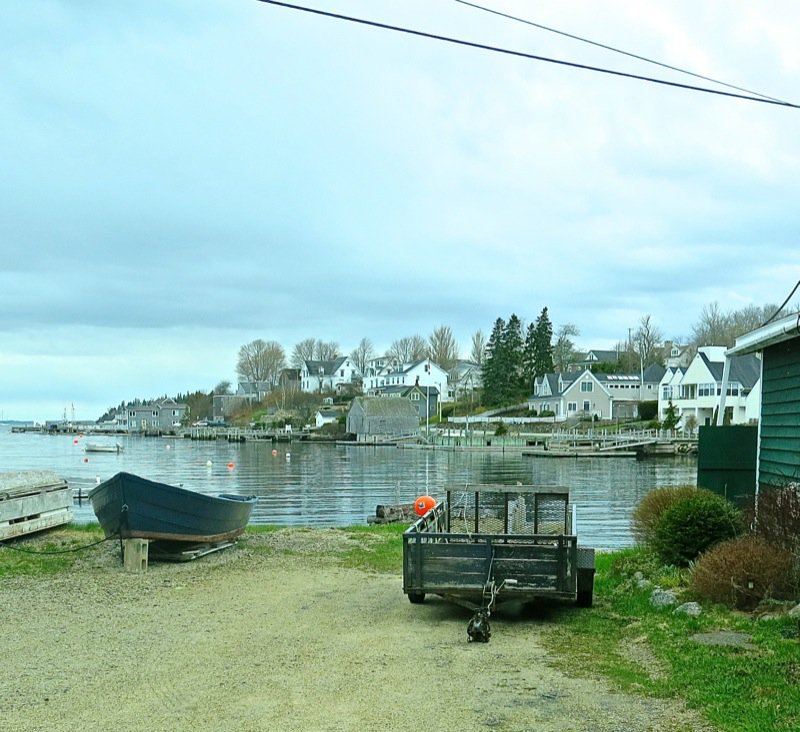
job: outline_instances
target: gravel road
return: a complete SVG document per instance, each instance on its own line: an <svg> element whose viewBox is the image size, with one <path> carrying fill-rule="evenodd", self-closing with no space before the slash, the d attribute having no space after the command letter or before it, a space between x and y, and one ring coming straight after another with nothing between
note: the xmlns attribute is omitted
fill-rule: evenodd
<svg viewBox="0 0 800 732"><path fill-rule="evenodd" d="M185 564L152 563L141 575L123 572L115 544L107 543L89 551L74 570L49 578L6 578L0 586L0 729L21 732L190 732L308 731L521 732L675 732L712 730L679 704L616 693L602 681L569 677L554 669L538 638L542 620L523 615L493 615L493 636L489 644L467 644L468 611L429 597L423 605L411 605L402 594L400 575L371 574L343 567L332 553L351 540L341 531L289 529L250 537L232 549Z"/></svg>

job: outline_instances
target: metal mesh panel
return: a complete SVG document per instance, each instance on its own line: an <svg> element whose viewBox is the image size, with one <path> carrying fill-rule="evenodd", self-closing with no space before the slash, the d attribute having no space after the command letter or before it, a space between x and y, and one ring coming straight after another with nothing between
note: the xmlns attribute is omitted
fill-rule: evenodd
<svg viewBox="0 0 800 732"><path fill-rule="evenodd" d="M539 493L513 492L465 491L452 490L450 497L450 531L456 533L521 534L546 534L555 535L567 533L566 512L568 500L566 496Z"/></svg>

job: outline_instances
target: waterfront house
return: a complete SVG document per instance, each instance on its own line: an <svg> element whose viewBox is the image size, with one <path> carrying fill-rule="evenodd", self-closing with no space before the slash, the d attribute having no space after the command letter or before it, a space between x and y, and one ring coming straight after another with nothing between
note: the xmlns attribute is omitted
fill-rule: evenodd
<svg viewBox="0 0 800 732"><path fill-rule="evenodd" d="M344 356L333 360L327 361L305 360L300 370L300 385L303 392L310 393L323 393L334 392L343 385L353 385L358 382L359 371L350 357Z"/></svg>
<svg viewBox="0 0 800 732"><path fill-rule="evenodd" d="M363 390L365 395L380 396L388 387L404 386L408 387L416 385L424 388L429 387L438 389L438 398L440 402L450 401L454 398L448 392L448 373L438 365L427 358L416 362L404 365L391 371L386 372L377 377L364 380Z"/></svg>
<svg viewBox="0 0 800 732"><path fill-rule="evenodd" d="M189 411L188 405L179 403L172 399L164 399L139 405L129 405L124 410L123 429L131 434L143 433L156 434L174 433L180 428Z"/></svg>
<svg viewBox="0 0 800 732"><path fill-rule="evenodd" d="M800 313L795 313L761 327L737 338L734 347L726 351L727 374L723 374L723 381L735 379L735 360L745 357L753 358L760 352L760 397L756 411L758 418L757 485L782 488L790 484L797 485L800 474L800 452L797 448L800 437ZM725 395L720 407L727 408L729 398L727 389L719 395Z"/></svg>
<svg viewBox="0 0 800 732"><path fill-rule="evenodd" d="M686 427L686 418L691 415L697 426L712 425L722 391L723 371L725 360L725 346L700 346L687 368L667 368L660 383L658 413L660 421L664 419L671 402L679 419L678 426ZM745 424L757 418L760 392L760 362L756 356L748 354L732 357L730 364L730 379L726 388L727 421L731 424Z"/></svg>
<svg viewBox="0 0 800 732"><path fill-rule="evenodd" d="M408 400L416 407L418 414L420 420L429 419L438 414L439 404L439 390L435 387L422 387L416 384L412 386L399 385L386 387L382 387L379 394L380 398L400 398Z"/></svg>
<svg viewBox="0 0 800 732"><path fill-rule="evenodd" d="M328 424L334 423L345 413L341 409L330 407L323 407L316 412L314 425L318 429Z"/></svg>
<svg viewBox="0 0 800 732"><path fill-rule="evenodd" d="M570 372L554 373L535 378L533 395L528 400L529 409L534 410L539 414L552 413L557 420L573 419L596 419L611 420L621 418L634 418L638 416L639 401L655 399L658 389L658 378L663 371L663 367L655 366L646 369L644 387L641 374L608 374L594 372L587 367L582 373Z"/></svg>
<svg viewBox="0 0 800 732"><path fill-rule="evenodd" d="M388 398L360 396L353 399L346 421L346 431L355 435L358 441L372 441L377 442L418 435L420 421L417 409L411 400L403 398Z"/></svg>

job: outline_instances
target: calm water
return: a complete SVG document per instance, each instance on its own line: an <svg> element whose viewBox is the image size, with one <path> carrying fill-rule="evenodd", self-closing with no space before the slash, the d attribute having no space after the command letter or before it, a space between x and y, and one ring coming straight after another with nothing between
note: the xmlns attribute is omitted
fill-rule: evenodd
<svg viewBox="0 0 800 732"><path fill-rule="evenodd" d="M570 486L572 503L577 504L580 542L593 547L622 547L630 544L629 513L643 495L655 487L696 483L696 461L688 458L640 461L630 458L545 458L495 453L409 450L384 447L371 448L295 442L290 444L205 442L176 439L128 437L89 437L80 439L67 435L12 434L7 426L0 424L0 472L33 469L54 471L74 488L85 492L122 469L158 481L180 484L203 493L228 492L259 496L250 522L260 524L315 526L345 526L365 523L378 504L410 502L423 493L443 498L445 484L456 482L555 485ZM84 453L85 442L112 444L116 441L124 447L123 453ZM90 506L75 507L77 522L95 521Z"/></svg>

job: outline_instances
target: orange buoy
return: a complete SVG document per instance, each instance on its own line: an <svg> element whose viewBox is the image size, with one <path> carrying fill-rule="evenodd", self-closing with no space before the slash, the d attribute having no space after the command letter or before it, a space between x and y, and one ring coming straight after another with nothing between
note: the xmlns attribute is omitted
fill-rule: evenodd
<svg viewBox="0 0 800 732"><path fill-rule="evenodd" d="M235 467L235 463L231 462L230 461L227 465L228 469L232 469Z"/></svg>
<svg viewBox="0 0 800 732"><path fill-rule="evenodd" d="M275 457L279 454L278 453L277 449L272 449L272 451L271 453L273 457Z"/></svg>
<svg viewBox="0 0 800 732"><path fill-rule="evenodd" d="M430 510L435 507L437 503L435 499L430 496L425 495L417 498L415 502L415 511L419 516L423 516Z"/></svg>

